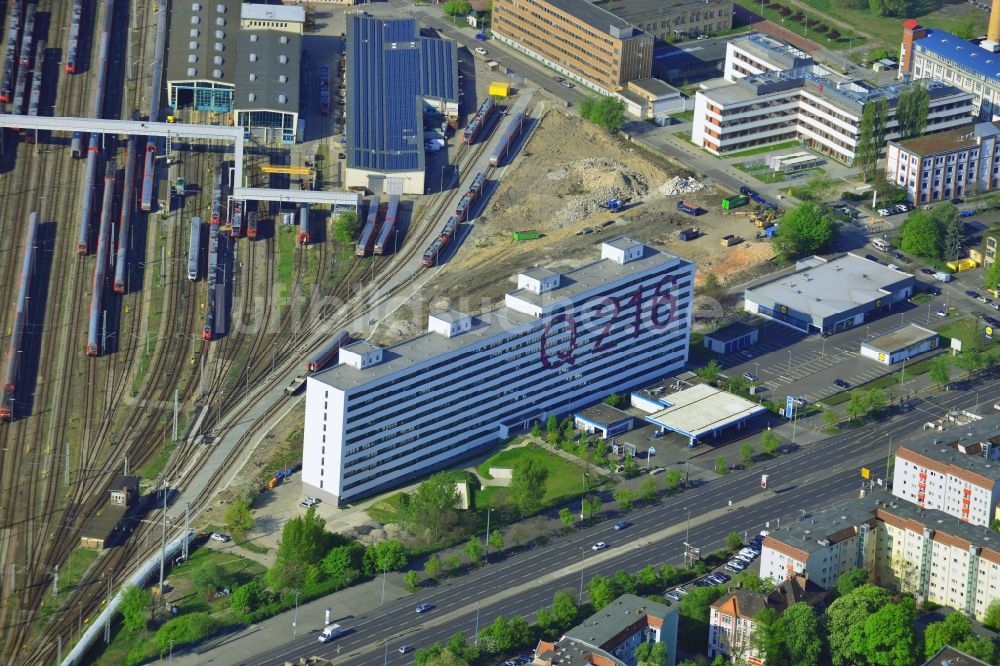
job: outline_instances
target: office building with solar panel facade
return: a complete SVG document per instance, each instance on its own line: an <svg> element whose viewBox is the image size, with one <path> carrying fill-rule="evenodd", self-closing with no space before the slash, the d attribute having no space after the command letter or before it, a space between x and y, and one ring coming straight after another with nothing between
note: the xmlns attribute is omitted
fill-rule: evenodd
<svg viewBox="0 0 1000 666"><path fill-rule="evenodd" d="M412 19L383 19L365 15L352 15L347 22L346 106L347 110L346 139L347 157L346 184L348 188L363 187L375 193L404 194L425 194L425 159L423 133L423 117L425 109L432 108L445 115L457 115L459 98L457 48L452 41L420 36L416 21Z"/></svg>
<svg viewBox="0 0 1000 666"><path fill-rule="evenodd" d="M503 304L473 316L458 311L430 312L425 334L383 348L363 341L341 347L338 365L308 376L303 441L303 492L331 503L351 502L401 485L480 453L537 422L598 402L611 393L656 381L682 368L687 361L694 264L623 236L602 242L600 258L563 274L536 266L517 275L517 289L506 293Z"/></svg>

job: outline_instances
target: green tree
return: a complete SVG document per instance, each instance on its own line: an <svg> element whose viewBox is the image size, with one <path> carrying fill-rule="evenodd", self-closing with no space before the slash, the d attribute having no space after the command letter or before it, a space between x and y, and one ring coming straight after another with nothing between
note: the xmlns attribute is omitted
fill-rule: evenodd
<svg viewBox="0 0 1000 666"><path fill-rule="evenodd" d="M769 579L762 579L748 570L744 570L734 576L734 582L746 589L762 594L770 591L773 587Z"/></svg>
<svg viewBox="0 0 1000 666"><path fill-rule="evenodd" d="M551 609L557 628L563 631L567 630L576 624L579 617L579 609L576 602L568 592L564 591L559 591L554 594Z"/></svg>
<svg viewBox="0 0 1000 666"><path fill-rule="evenodd" d="M656 569L651 565L647 565L638 572L635 577L636 587L637 593L643 595L661 591L662 587L660 577Z"/></svg>
<svg viewBox="0 0 1000 666"><path fill-rule="evenodd" d="M840 575L836 583L837 596L844 596L868 582L869 574L864 568L855 567L846 571Z"/></svg>
<svg viewBox="0 0 1000 666"><path fill-rule="evenodd" d="M634 456L626 454L622 467L622 474L627 479L635 478L639 473L639 469L638 464L634 457Z"/></svg>
<svg viewBox="0 0 1000 666"><path fill-rule="evenodd" d="M621 488L614 491L612 495L622 511L628 511L632 509L634 504L634 495L633 491L627 488Z"/></svg>
<svg viewBox="0 0 1000 666"><path fill-rule="evenodd" d="M768 456L773 456L780 444L780 439L772 430L768 429L761 433L760 443L761 449L764 454Z"/></svg>
<svg viewBox="0 0 1000 666"><path fill-rule="evenodd" d="M901 17L909 13L909 4L908 0L869 0L869 6L872 13L878 16L892 16Z"/></svg>
<svg viewBox="0 0 1000 666"><path fill-rule="evenodd" d="M558 420L555 415L550 415L546 421L546 432L551 433L559 430Z"/></svg>
<svg viewBox="0 0 1000 666"><path fill-rule="evenodd" d="M837 226L824 205L808 201L797 205L782 216L779 230L775 235L772 242L776 254L785 261L819 253L829 247L835 237Z"/></svg>
<svg viewBox="0 0 1000 666"><path fill-rule="evenodd" d="M888 102L883 96L864 104L859 130L859 135L855 161L855 166L860 167L863 176L866 181L872 180L875 174L878 158L885 144L885 137L888 114ZM887 0L872 0L872 3L889 1Z"/></svg>
<svg viewBox="0 0 1000 666"><path fill-rule="evenodd" d="M714 470L716 473L721 475L727 473L727 462L725 456L717 456L715 460L714 466Z"/></svg>
<svg viewBox="0 0 1000 666"><path fill-rule="evenodd" d="M462 551L469 559L471 566L479 566L482 560L484 553L484 547L482 542L478 536L471 536L463 547Z"/></svg>
<svg viewBox="0 0 1000 666"><path fill-rule="evenodd" d="M505 654L520 646L527 644L531 639L531 630L526 621L520 616L514 616L508 619L501 615L497 617L495 621L481 630L479 636L479 644L482 650L492 655Z"/></svg>
<svg viewBox="0 0 1000 666"><path fill-rule="evenodd" d="M850 399L845 407L845 411L852 421L855 422L861 419L867 413L868 405L864 395L859 390L851 391Z"/></svg>
<svg viewBox="0 0 1000 666"><path fill-rule="evenodd" d="M532 437L537 438L541 437L541 430L537 419L532 426L531 433Z"/></svg>
<svg viewBox="0 0 1000 666"><path fill-rule="evenodd" d="M230 577L222 566L214 560L210 560L203 564L192 573L192 581L196 587L205 594L210 594L221 588L226 587L230 580Z"/></svg>
<svg viewBox="0 0 1000 666"><path fill-rule="evenodd" d="M409 570L404 576L403 581L404 585L408 592L412 593L419 589L421 585L420 577L417 571L413 570Z"/></svg>
<svg viewBox="0 0 1000 666"><path fill-rule="evenodd" d="M593 520L600 512L603 504L598 496L592 496L582 499L582 511L585 520Z"/></svg>
<svg viewBox="0 0 1000 666"><path fill-rule="evenodd" d="M901 248L905 252L929 259L940 259L942 255L943 241L943 230L929 211L918 210L911 213L901 229Z"/></svg>
<svg viewBox="0 0 1000 666"><path fill-rule="evenodd" d="M472 8L470 3L464 0L448 0L442 7L442 11L451 16L465 16L471 13Z"/></svg>
<svg viewBox="0 0 1000 666"><path fill-rule="evenodd" d="M347 248L351 247L359 236L361 227L360 221L357 213L352 211L339 213L334 223L333 236L343 247Z"/></svg>
<svg viewBox="0 0 1000 666"><path fill-rule="evenodd" d="M505 546L505 541L502 532L498 529L494 528L489 536L488 543L496 552L502 552Z"/></svg>
<svg viewBox="0 0 1000 666"><path fill-rule="evenodd" d="M680 623L678 633L679 641L688 648L702 650L708 635L710 610L711 604L721 597L725 590L725 586L713 586L692 589L680 602Z"/></svg>
<svg viewBox="0 0 1000 666"><path fill-rule="evenodd" d="M818 666L823 649L820 623L811 606L804 602L798 602L787 608L777 621L785 640L785 646L792 664L799 666Z"/></svg>
<svg viewBox="0 0 1000 666"><path fill-rule="evenodd" d="M253 518L250 509L249 503L243 498L239 498L232 503L227 509L224 517L227 528L235 535L239 537L244 537L249 530L253 527Z"/></svg>
<svg viewBox="0 0 1000 666"><path fill-rule="evenodd" d="M543 638L551 635L558 631L557 624L552 612L545 607L537 609L535 617L535 623Z"/></svg>
<svg viewBox="0 0 1000 666"><path fill-rule="evenodd" d="M728 534L725 540L725 546L728 551L738 551L743 545L742 538L739 533L733 531Z"/></svg>
<svg viewBox="0 0 1000 666"><path fill-rule="evenodd" d="M338 582L339 586L346 587L352 584L360 577L363 565L365 551L365 547L355 541L344 546L332 548L323 559L320 564L321 568L330 579Z"/></svg>
<svg viewBox="0 0 1000 666"><path fill-rule="evenodd" d="M625 106L623 101L616 97L602 96L585 98L579 105L579 113L581 117L597 125L608 132L616 132L624 122Z"/></svg>
<svg viewBox="0 0 1000 666"><path fill-rule="evenodd" d="M444 565L450 576L454 576L457 573L461 566L461 561L457 554L453 554L444 559Z"/></svg>
<svg viewBox="0 0 1000 666"><path fill-rule="evenodd" d="M987 663L996 664L996 647L992 640L984 636L980 637L970 635L963 640L953 646L962 652Z"/></svg>
<svg viewBox="0 0 1000 666"><path fill-rule="evenodd" d="M603 576L599 575L595 575L588 583L587 588L591 604L596 611L602 609L611 603L618 596L611 581Z"/></svg>
<svg viewBox="0 0 1000 666"><path fill-rule="evenodd" d="M876 414L886 407L886 399L882 390L876 387L869 390L865 396L865 400L868 412Z"/></svg>
<svg viewBox="0 0 1000 666"><path fill-rule="evenodd" d="M567 527L572 527L575 521L575 516L571 510L565 507L560 509L559 514L560 521Z"/></svg>
<svg viewBox="0 0 1000 666"><path fill-rule="evenodd" d="M724 290L716 273L710 271L705 276L700 288L700 293L714 298L718 298Z"/></svg>
<svg viewBox="0 0 1000 666"><path fill-rule="evenodd" d="M984 277L984 286L988 289L996 290L1000 288L1000 261L994 261L985 272Z"/></svg>
<svg viewBox="0 0 1000 666"><path fill-rule="evenodd" d="M955 612L948 615L941 621L930 623L926 628L924 634L924 650L925 658L929 659L938 651L946 645L956 646L971 635L972 625L970 620L961 613Z"/></svg>
<svg viewBox="0 0 1000 666"><path fill-rule="evenodd" d="M120 607L126 632L134 633L146 627L145 612L150 605L150 592L144 588L134 585L129 585L125 590Z"/></svg>
<svg viewBox="0 0 1000 666"><path fill-rule="evenodd" d="M426 561L424 567L424 572L427 577L431 579L437 579L442 567L442 563L438 554L434 553Z"/></svg>
<svg viewBox="0 0 1000 666"><path fill-rule="evenodd" d="M943 389L950 381L950 364L947 356L939 356L932 361L928 375L930 379L939 389Z"/></svg>
<svg viewBox="0 0 1000 666"><path fill-rule="evenodd" d="M752 464L755 453L753 446L748 442L741 445L740 450L741 462L744 467L748 467Z"/></svg>
<svg viewBox="0 0 1000 666"><path fill-rule="evenodd" d="M366 573L371 576L380 573L397 570L406 566L408 562L405 546L400 541L394 540L388 540L370 547L365 550L363 558L363 566Z"/></svg>
<svg viewBox="0 0 1000 666"><path fill-rule="evenodd" d="M546 490L546 482L548 475L548 469L540 462L530 458L521 458L513 466L510 488L511 495L522 515L530 515L536 512L541 506Z"/></svg>
<svg viewBox="0 0 1000 666"><path fill-rule="evenodd" d="M995 632L1000 632L1000 599L994 599L987 607L983 621L983 625Z"/></svg>
<svg viewBox="0 0 1000 666"><path fill-rule="evenodd" d="M592 96L588 96L579 101L578 108L579 117L589 121L593 113L597 98Z"/></svg>
<svg viewBox="0 0 1000 666"><path fill-rule="evenodd" d="M835 666L846 666L850 664L868 663L864 641L863 628L867 619L878 610L890 603L890 596L888 591L876 585L864 584L832 602L825 612L828 644L832 661Z"/></svg>
<svg viewBox="0 0 1000 666"><path fill-rule="evenodd" d="M664 481L665 488L667 492L672 492L678 488L683 479L683 473L680 469L674 468L670 468L666 473Z"/></svg>
<svg viewBox="0 0 1000 666"><path fill-rule="evenodd" d="M967 380L971 378L974 373L983 367L983 355L977 350L966 350L954 357L955 364L967 373Z"/></svg>
<svg viewBox="0 0 1000 666"><path fill-rule="evenodd" d="M603 403L615 408L627 407L627 399L622 393L613 393L605 398Z"/></svg>
<svg viewBox="0 0 1000 666"><path fill-rule="evenodd" d="M718 363L715 359L712 359L704 366L696 370L696 374L704 379L709 383L713 383L717 381L720 371Z"/></svg>
<svg viewBox="0 0 1000 666"><path fill-rule="evenodd" d="M268 595L264 587L256 580L252 580L247 583L236 588L232 593L230 600L232 610L238 613L250 613L254 611L267 601Z"/></svg>
<svg viewBox="0 0 1000 666"><path fill-rule="evenodd" d="M960 259L962 254L963 224L960 220L956 212L954 219L948 220L943 226L943 253L942 258L947 261L954 261Z"/></svg>
<svg viewBox="0 0 1000 666"><path fill-rule="evenodd" d="M925 85L919 80L900 92L897 103L896 117L901 140L921 135L926 127L929 104L929 94Z"/></svg>
<svg viewBox="0 0 1000 666"><path fill-rule="evenodd" d="M420 483L412 494L407 496L406 508L403 512L405 525L411 532L425 536L431 543L436 543L453 530L460 520L459 499L460 495L454 479L445 473L437 473Z"/></svg>
<svg viewBox="0 0 1000 666"><path fill-rule="evenodd" d="M643 502L650 502L656 498L658 490L658 484L655 477L646 475L640 481L636 493L636 500Z"/></svg>
<svg viewBox="0 0 1000 666"><path fill-rule="evenodd" d="M299 576L304 574L304 565L313 565L319 563L329 550L333 536L325 530L325 520L316 514L314 507L310 507L304 515L291 518L285 523L275 554L275 563L271 571L285 569L290 575L287 580L282 581L290 587L298 587L301 583ZM281 590L284 586L271 584L273 589Z"/></svg>
<svg viewBox="0 0 1000 666"><path fill-rule="evenodd" d="M644 642L639 645L636 650L637 666L666 666L668 655L668 647L666 643L662 642L656 643Z"/></svg>
<svg viewBox="0 0 1000 666"><path fill-rule="evenodd" d="M907 597L894 604L888 604L877 610L866 618L861 628L861 641L855 641L855 648L864 655L867 663L882 666L913 666L917 652L917 641L913 625L916 619L915 601L911 598Z"/></svg>

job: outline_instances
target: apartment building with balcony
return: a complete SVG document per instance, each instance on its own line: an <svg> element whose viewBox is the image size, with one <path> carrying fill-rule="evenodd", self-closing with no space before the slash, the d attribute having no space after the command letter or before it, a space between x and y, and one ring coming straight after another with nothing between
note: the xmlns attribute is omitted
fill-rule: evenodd
<svg viewBox="0 0 1000 666"><path fill-rule="evenodd" d="M336 503L349 502L392 488L481 452L536 422L600 401L609 394L656 381L683 367L687 359L694 264L621 236L601 243L601 258L566 273L534 269L518 275L518 288L506 294L503 305L474 316L454 311L429 314L427 333L384 348L363 341L341 348L338 365L308 377L303 446L303 487L306 494Z"/></svg>
<svg viewBox="0 0 1000 666"><path fill-rule="evenodd" d="M585 0L494 0L491 29L495 38L517 50L545 64L569 79L606 95L620 90L633 80L651 77L654 37L617 15Z"/></svg>
<svg viewBox="0 0 1000 666"><path fill-rule="evenodd" d="M898 138L895 110L900 92L912 84L900 83L878 87L843 77L790 49L778 49L776 40L751 37L740 40L728 51L724 71L733 84L696 92L691 142L714 154L719 155L796 140L820 153L843 163L852 164L856 154L864 106L884 97L889 105L886 139ZM949 84L931 81L926 84L930 98L926 135L969 124L973 95Z"/></svg>
<svg viewBox="0 0 1000 666"><path fill-rule="evenodd" d="M919 507L939 510L970 524L988 527L997 516L996 508L1000 498L1000 433L997 429L1000 418L991 416L981 421L971 423L960 430L928 433L897 449L893 474L892 494Z"/></svg>

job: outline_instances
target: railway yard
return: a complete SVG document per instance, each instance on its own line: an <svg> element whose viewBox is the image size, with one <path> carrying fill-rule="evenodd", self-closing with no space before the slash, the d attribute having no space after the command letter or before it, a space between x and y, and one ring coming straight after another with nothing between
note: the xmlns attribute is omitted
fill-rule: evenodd
<svg viewBox="0 0 1000 666"><path fill-rule="evenodd" d="M457 176L445 190L423 197L382 196L359 210L361 238L348 246L333 239L331 211L303 203L283 225L288 208L232 201L228 146L201 139L173 145L154 137L4 129L0 146L0 269L0 341L4 362L0 441L0 661L19 664L56 663L92 623L108 599L158 548L165 511L174 537L186 505L195 513L210 506L221 482L191 485L211 457L206 452L241 423L249 423L218 468L238 470L247 460L242 445L271 431L285 407L263 396L278 394L315 353L329 361L331 339L370 335L369 304L427 283L420 305L457 300L498 301L518 268L536 263L573 266L595 241L616 230L695 259L718 255L716 233L752 235L744 219L712 213L694 222L710 233L679 249L676 231L689 223L658 188L681 171L607 137L528 89L497 105L467 108L465 130L456 134L449 159ZM0 85L4 112L32 115L161 121L162 0L79 2L20 0L4 7L5 52L18 60ZM119 474L140 476L139 506L120 527L119 546L81 558L80 537L102 509ZM724 278L766 261L766 244L749 241L711 268ZM402 306L376 337L407 336L418 317ZM600 207L608 197L626 198L626 209L612 213ZM707 190L684 198L714 203L721 193ZM568 132L587 133L587 140L561 144ZM532 241L512 241L513 233L531 231ZM181 177L187 186L179 197L171 189Z"/></svg>

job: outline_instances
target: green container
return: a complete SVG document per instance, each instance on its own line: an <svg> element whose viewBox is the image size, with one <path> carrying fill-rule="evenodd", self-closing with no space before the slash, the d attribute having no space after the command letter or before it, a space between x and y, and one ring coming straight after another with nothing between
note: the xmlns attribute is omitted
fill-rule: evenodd
<svg viewBox="0 0 1000 666"><path fill-rule="evenodd" d="M518 231L513 233L513 239L516 241L528 240L532 240L537 239L541 237L541 233L530 231Z"/></svg>
<svg viewBox="0 0 1000 666"><path fill-rule="evenodd" d="M745 195L736 195L734 196L727 197L722 200L722 209L728 210L745 205L749 202L749 197Z"/></svg>

